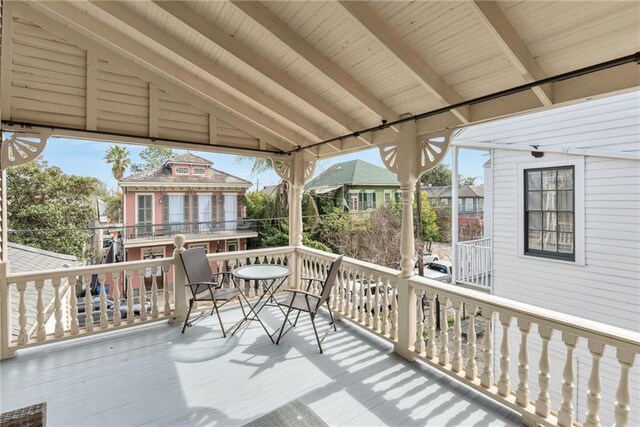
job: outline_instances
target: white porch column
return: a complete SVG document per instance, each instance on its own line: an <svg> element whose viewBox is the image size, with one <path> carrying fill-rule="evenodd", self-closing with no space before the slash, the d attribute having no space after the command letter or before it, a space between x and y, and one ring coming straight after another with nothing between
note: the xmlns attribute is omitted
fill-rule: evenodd
<svg viewBox="0 0 640 427"><path fill-rule="evenodd" d="M292 246L302 246L303 221L302 216L302 200L305 180L304 175L304 161L302 152L298 152L292 156L290 177L288 181L289 185L289 244Z"/></svg>
<svg viewBox="0 0 640 427"><path fill-rule="evenodd" d="M413 275L414 262L413 258L415 250L413 214L413 203L416 184L423 173L437 165L443 158L446 153L451 132L447 130L438 133L418 136L415 121L409 121L402 124L394 142L379 147L382 159L386 167L396 174L401 187L403 212L402 216L400 249L401 255L401 271L398 286L398 341L395 347L395 352L407 359L412 360L417 334L422 332L416 330L416 298L415 289L410 285L409 280Z"/></svg>
<svg viewBox="0 0 640 427"><path fill-rule="evenodd" d="M289 157L275 158L271 159L275 170L279 177L288 183L289 187L289 245L297 248L303 246L303 234L302 201L305 182L312 176L315 169L316 162L316 158L305 158L304 152L296 152ZM299 284L299 279L301 275L300 263L298 261L297 251L295 249L289 263L294 273L293 278L296 288Z"/></svg>
<svg viewBox="0 0 640 427"><path fill-rule="evenodd" d="M174 282L173 286L174 302L174 313L169 322L171 324L176 324L181 325L184 321L186 316L187 310L186 292L187 282L186 274L182 263L180 259L180 254L186 250L184 246L186 241L185 236L181 234L177 234L174 238L174 246L175 246L173 254L174 260Z"/></svg>
<svg viewBox="0 0 640 427"><path fill-rule="evenodd" d="M452 283L456 283L458 272L458 258L457 254L458 232L458 184L459 180L458 165L458 152L459 148L457 146L453 146L451 155L452 161L452 180L451 187L452 185L451 216L451 232L452 236L451 245L452 279Z"/></svg>

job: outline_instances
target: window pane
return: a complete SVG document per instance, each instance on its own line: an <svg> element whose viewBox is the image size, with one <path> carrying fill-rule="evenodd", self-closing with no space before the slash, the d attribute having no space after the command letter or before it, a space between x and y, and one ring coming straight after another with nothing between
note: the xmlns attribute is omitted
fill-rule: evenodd
<svg viewBox="0 0 640 427"><path fill-rule="evenodd" d="M558 191L558 211L573 211L573 191Z"/></svg>
<svg viewBox="0 0 640 427"><path fill-rule="evenodd" d="M541 173L540 171L537 171L533 172L527 172L527 189L530 190L540 190L541 188Z"/></svg>
<svg viewBox="0 0 640 427"><path fill-rule="evenodd" d="M573 247L574 241L573 243L574 235L571 233L559 233L558 252L563 253L573 253Z"/></svg>
<svg viewBox="0 0 640 427"><path fill-rule="evenodd" d="M544 232L543 235L543 250L552 252L556 252L557 250L557 233L553 232Z"/></svg>
<svg viewBox="0 0 640 427"><path fill-rule="evenodd" d="M542 193L543 195L542 210L556 210L556 191L543 191Z"/></svg>
<svg viewBox="0 0 640 427"><path fill-rule="evenodd" d="M540 212L529 212L528 215L528 221L529 219L528 226L529 230L542 230L542 213Z"/></svg>
<svg viewBox="0 0 640 427"><path fill-rule="evenodd" d="M542 179L543 189L546 190L555 190L556 188L556 170L545 170L542 175Z"/></svg>
<svg viewBox="0 0 640 427"><path fill-rule="evenodd" d="M573 228L573 213L563 212L562 212L558 214L558 221L559 231L562 232L567 232L571 233L574 231Z"/></svg>
<svg viewBox="0 0 640 427"><path fill-rule="evenodd" d="M557 214L554 212L544 212L544 230L549 231L556 231L557 229Z"/></svg>
<svg viewBox="0 0 640 427"><path fill-rule="evenodd" d="M538 231L529 231L528 234L528 249L542 250L542 233Z"/></svg>
<svg viewBox="0 0 640 427"><path fill-rule="evenodd" d="M541 208L541 192L535 191L531 192L528 192L528 200L527 209L530 210L540 210Z"/></svg>
<svg viewBox="0 0 640 427"><path fill-rule="evenodd" d="M558 175L557 182L559 190L573 190L573 169L558 169Z"/></svg>

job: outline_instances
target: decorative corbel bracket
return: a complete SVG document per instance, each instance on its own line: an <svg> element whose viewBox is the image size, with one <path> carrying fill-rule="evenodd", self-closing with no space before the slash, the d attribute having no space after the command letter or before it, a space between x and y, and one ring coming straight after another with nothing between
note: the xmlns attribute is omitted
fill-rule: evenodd
<svg viewBox="0 0 640 427"><path fill-rule="evenodd" d="M380 145L379 149L382 160L386 167L392 172L398 175L398 178L401 183L412 178L417 179L425 172L433 168L443 160L449 148L452 129L445 129L443 130L423 135L408 141L403 141L397 140L394 142ZM415 143L411 144L414 139Z"/></svg>
<svg viewBox="0 0 640 427"><path fill-rule="evenodd" d="M50 134L51 133L39 133L3 132L3 137L0 152L0 169L4 170L8 168L22 165L34 159L43 152Z"/></svg>
<svg viewBox="0 0 640 427"><path fill-rule="evenodd" d="M304 185L313 174L316 166L316 159L303 159L301 154L299 158L294 157L295 155L288 158L272 158L271 160L276 174L282 179L292 184L296 181L302 181L295 183L299 185ZM302 161L301 169L298 176L296 176L297 166L295 162Z"/></svg>

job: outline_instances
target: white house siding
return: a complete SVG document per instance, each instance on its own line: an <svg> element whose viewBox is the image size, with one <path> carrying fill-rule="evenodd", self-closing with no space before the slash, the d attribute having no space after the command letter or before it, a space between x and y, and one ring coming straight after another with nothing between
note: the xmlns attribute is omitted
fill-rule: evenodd
<svg viewBox="0 0 640 427"><path fill-rule="evenodd" d="M529 152L495 149L492 161L493 191L493 294L500 296L620 327L640 332L640 161L587 156L579 158L584 164L585 266L518 255L517 236L523 232L518 223L519 210L518 193L518 165L531 167L552 161L576 160L576 156L546 153L541 159L534 159ZM619 96L539 114L525 116L468 129L458 140L503 142L547 146L603 149L624 152L640 152L640 104L636 93ZM601 363L603 385L601 415L603 425L613 425L613 408L620 369L612 350L608 349ZM579 421L584 421L588 378L591 367L591 357L583 341L575 353L574 366L577 370L576 407ZM553 365L551 392L553 407L557 410L561 397L562 369L566 350L557 331L550 347ZM640 360L636 360L632 373L632 425L640 425ZM520 335L515 324L510 328L511 376L514 388L518 383L517 364ZM541 343L533 326L530 335L530 378L536 383ZM495 354L500 355L501 326L496 324ZM531 391L532 400L536 398L537 391L534 387Z"/></svg>

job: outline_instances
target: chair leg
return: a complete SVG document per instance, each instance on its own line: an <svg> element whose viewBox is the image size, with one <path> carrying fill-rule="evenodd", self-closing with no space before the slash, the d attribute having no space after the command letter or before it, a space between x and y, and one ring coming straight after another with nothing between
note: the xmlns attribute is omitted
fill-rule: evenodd
<svg viewBox="0 0 640 427"><path fill-rule="evenodd" d="M184 333L185 329L186 329L194 301L193 302L193 298L191 298L189 302L189 307L188 312L185 318L185 321L183 325L182 332L180 333Z"/></svg>
<svg viewBox="0 0 640 427"><path fill-rule="evenodd" d="M321 341L320 341L315 323L315 315L312 313L310 313L311 321L319 349L319 350L322 355L323 351L321 345Z"/></svg>
<svg viewBox="0 0 640 427"><path fill-rule="evenodd" d="M216 313L217 317L219 321L220 326L223 333L223 337L225 337L226 339L226 334L223 323L222 322L221 316L220 316L217 304L215 300L215 298L213 301L214 309Z"/></svg>
<svg viewBox="0 0 640 427"><path fill-rule="evenodd" d="M246 313L240 296L238 296L239 303L241 308L242 314L243 312L243 317L246 317Z"/></svg>
<svg viewBox="0 0 640 427"><path fill-rule="evenodd" d="M298 311L298 315L297 313L295 320L293 324L294 328L297 324L297 322L300 316L301 312L302 311Z"/></svg>
<svg viewBox="0 0 640 427"><path fill-rule="evenodd" d="M337 332L337 327L333 316L332 311L330 307L328 301L327 303L327 308L329 312L331 321L330 326L333 326L335 332L336 330Z"/></svg>
<svg viewBox="0 0 640 427"><path fill-rule="evenodd" d="M281 328L280 329L279 334L277 339L276 344L279 344L279 342L283 334L284 329L286 325L288 318L289 315L292 310L292 309L290 306L286 314Z"/></svg>

